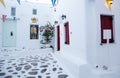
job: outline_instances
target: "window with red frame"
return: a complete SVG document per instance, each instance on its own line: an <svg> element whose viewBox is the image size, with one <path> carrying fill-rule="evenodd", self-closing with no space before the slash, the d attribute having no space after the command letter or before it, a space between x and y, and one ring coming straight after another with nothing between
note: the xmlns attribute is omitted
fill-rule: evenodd
<svg viewBox="0 0 120 78"><path fill-rule="evenodd" d="M100 16L101 22L101 43L107 43L107 39L104 39L104 30L110 30L111 32L111 39L109 39L109 43L114 43L114 39L113 28L113 16L106 15L102 15Z"/></svg>

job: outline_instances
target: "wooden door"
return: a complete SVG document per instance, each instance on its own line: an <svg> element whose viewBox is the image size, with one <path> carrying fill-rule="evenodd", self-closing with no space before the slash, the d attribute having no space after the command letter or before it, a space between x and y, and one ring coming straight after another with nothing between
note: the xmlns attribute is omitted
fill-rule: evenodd
<svg viewBox="0 0 120 78"><path fill-rule="evenodd" d="M17 33L16 28L16 21L12 20L9 20L9 19L5 21L2 26L2 31L3 29L2 36L2 46L5 47L15 47L16 45L16 31Z"/></svg>
<svg viewBox="0 0 120 78"><path fill-rule="evenodd" d="M60 51L60 26L58 24L57 29L57 51Z"/></svg>
<svg viewBox="0 0 120 78"><path fill-rule="evenodd" d="M69 31L69 22L68 22L64 24L65 30L65 44L70 44Z"/></svg>

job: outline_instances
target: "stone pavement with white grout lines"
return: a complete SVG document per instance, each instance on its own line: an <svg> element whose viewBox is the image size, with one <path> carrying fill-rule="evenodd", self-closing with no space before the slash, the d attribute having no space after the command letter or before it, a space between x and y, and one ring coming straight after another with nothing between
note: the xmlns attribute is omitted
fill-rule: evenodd
<svg viewBox="0 0 120 78"><path fill-rule="evenodd" d="M70 78L66 71L64 69L56 59L53 55L52 53L49 52L42 54L41 53L37 54L34 53L34 55L31 54L27 55L26 54L21 57L20 58L18 53L18 58L16 55L16 57L14 56L10 57L8 56L10 55L6 55L2 56L4 57L3 59L1 56L0 61L0 78ZM5 58L7 57L9 57L10 58ZM5 57L3 56L6 56L6 57Z"/></svg>

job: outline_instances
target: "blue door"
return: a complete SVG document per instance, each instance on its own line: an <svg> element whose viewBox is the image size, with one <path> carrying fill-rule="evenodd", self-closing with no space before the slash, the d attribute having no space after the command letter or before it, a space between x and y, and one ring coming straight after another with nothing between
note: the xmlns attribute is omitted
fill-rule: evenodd
<svg viewBox="0 0 120 78"><path fill-rule="evenodd" d="M14 20L7 19L4 23L3 21L2 32L2 46L5 47L15 47L16 45L16 21Z"/></svg>

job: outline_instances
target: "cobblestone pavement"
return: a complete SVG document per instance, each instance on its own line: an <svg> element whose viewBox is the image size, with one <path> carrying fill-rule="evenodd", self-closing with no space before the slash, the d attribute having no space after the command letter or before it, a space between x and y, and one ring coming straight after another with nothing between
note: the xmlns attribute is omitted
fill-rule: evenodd
<svg viewBox="0 0 120 78"><path fill-rule="evenodd" d="M25 56L24 54L24 57L14 57L16 58L12 57L14 58L5 59L0 58L0 78L69 78L69 76L60 65L58 62L59 61L55 59L51 53L47 53L43 55L27 55Z"/></svg>

